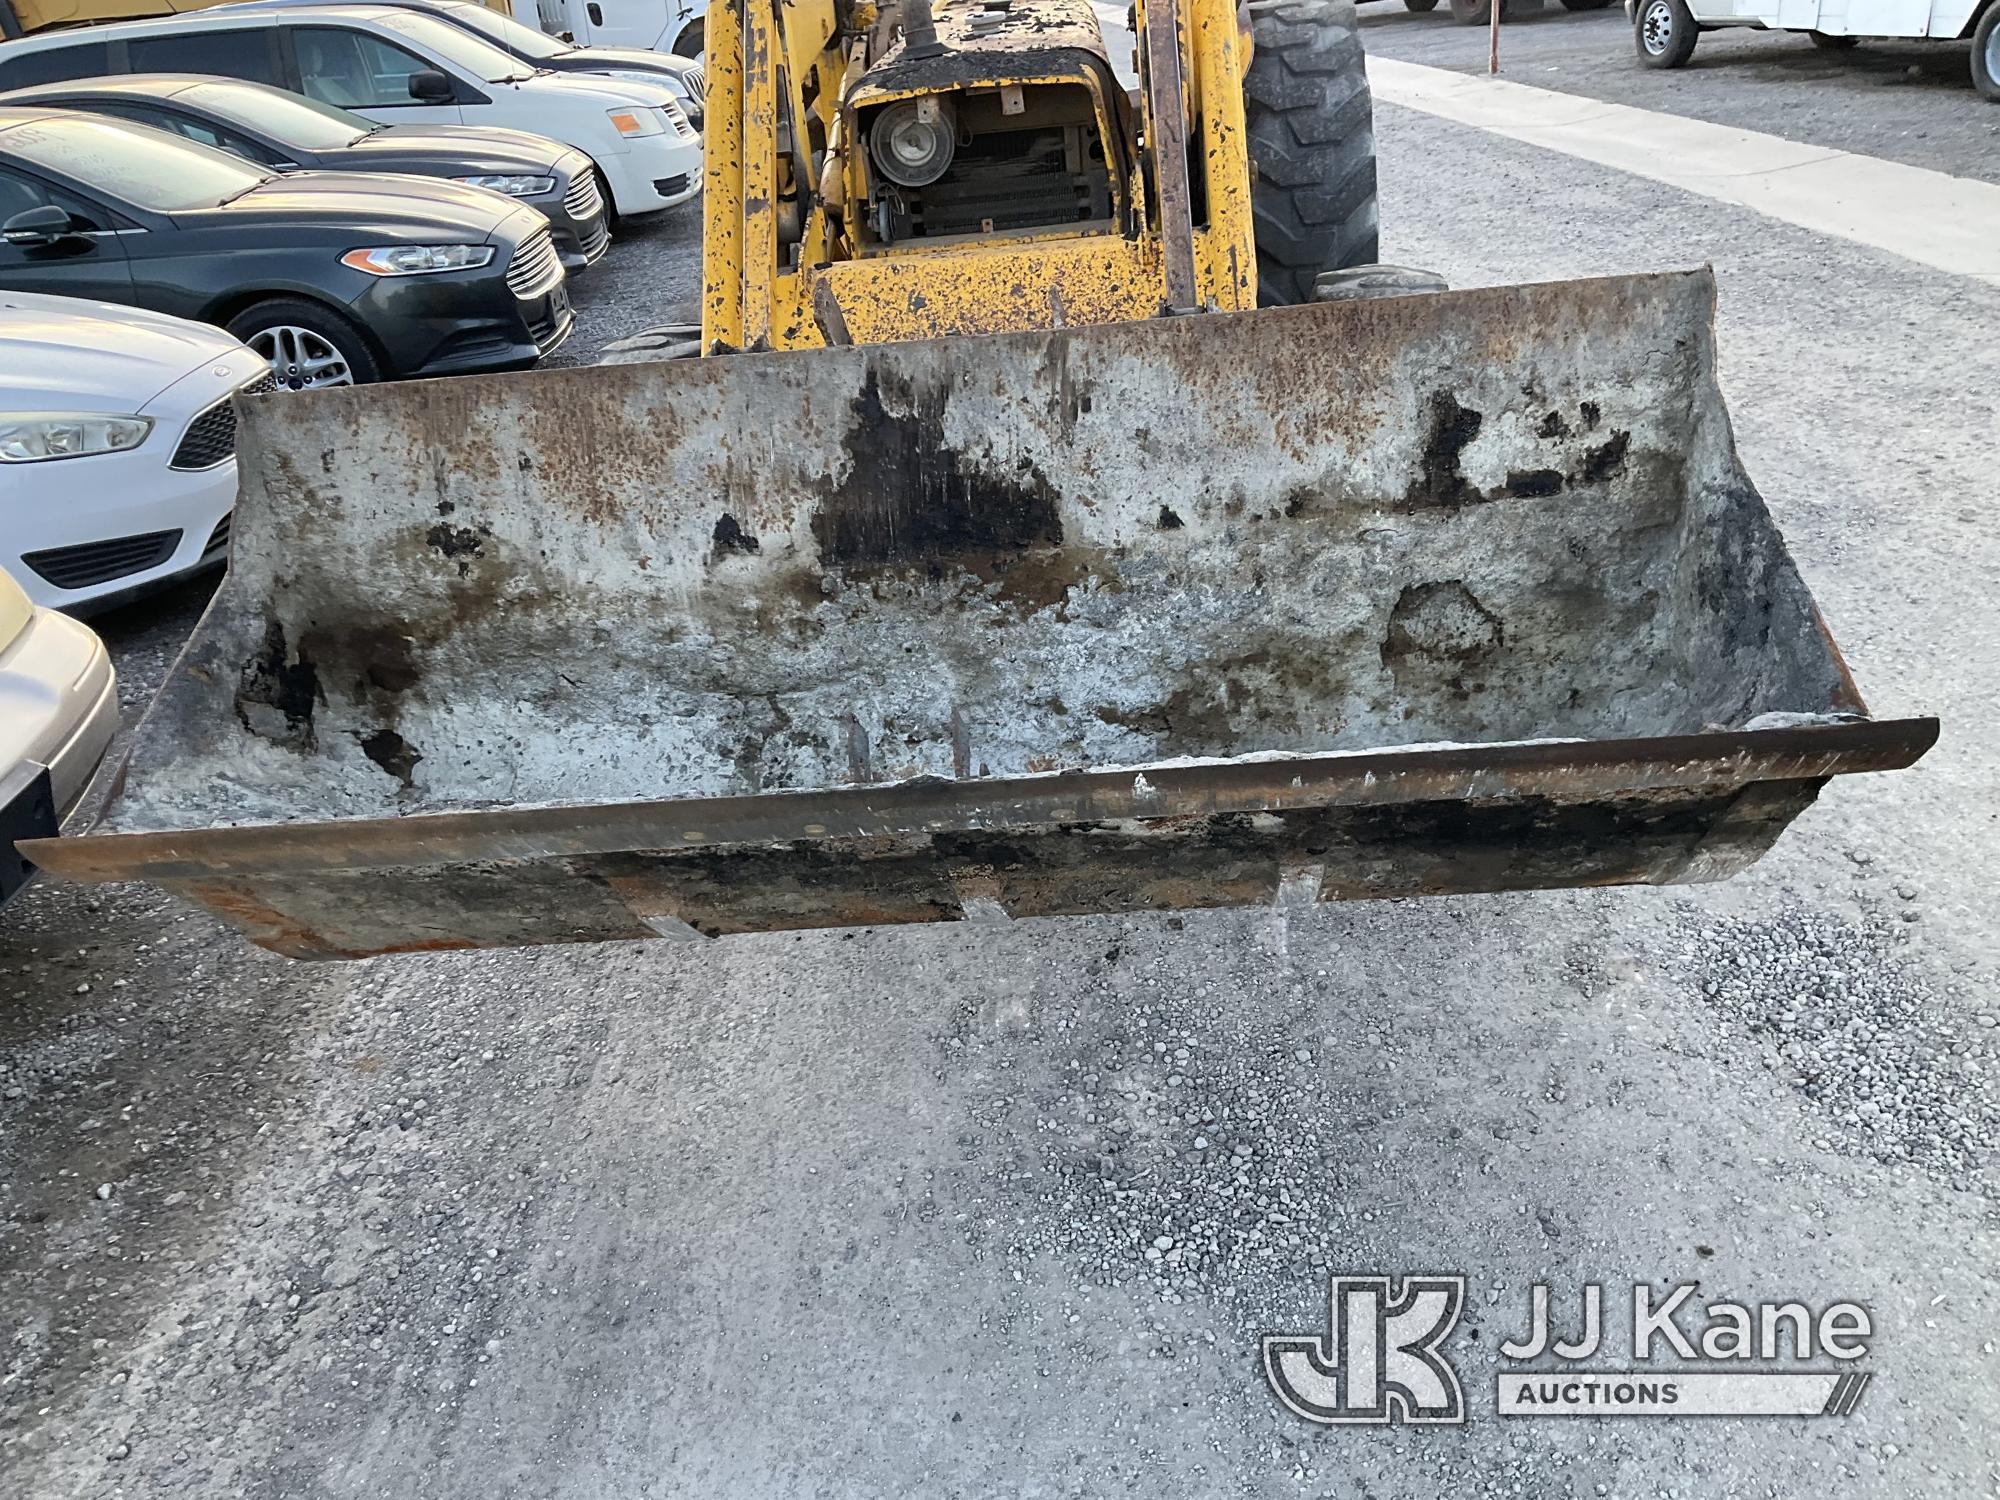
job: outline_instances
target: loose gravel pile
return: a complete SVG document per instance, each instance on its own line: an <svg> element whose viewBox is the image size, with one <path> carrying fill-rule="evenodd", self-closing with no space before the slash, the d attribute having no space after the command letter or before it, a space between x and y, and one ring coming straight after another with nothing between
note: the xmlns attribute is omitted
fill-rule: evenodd
<svg viewBox="0 0 2000 1500"><path fill-rule="evenodd" d="M1326 1040L1300 1018L1311 1013L1314 980L1298 975L1299 993L1287 1019L1253 1018L1216 1000L1202 982L1146 981L1143 997L1095 995L1115 1020L1101 1024L1066 1066L1067 1089L1038 1099L1032 1127L1040 1158L1022 1179L1033 1201L1017 1218L1005 1253L1020 1267L1052 1256L1079 1293L1112 1286L1143 1288L1167 1305L1192 1302L1221 1307L1248 1333L1277 1326L1329 1269L1346 1266L1362 1222L1374 1216L1351 1203L1342 1166L1357 1150L1355 1139L1334 1127L1345 1115L1324 1105L1331 1082Z"/></svg>
<svg viewBox="0 0 2000 1500"><path fill-rule="evenodd" d="M1862 925L1795 907L1763 922L1711 916L1683 907L1671 960L1682 982L1725 1018L1768 1042L1784 1075L1826 1118L1821 1146L1921 1168L1964 1190L1996 1191L1990 1171L2000 1139L2000 1109L1994 1082L2000 1063L2000 1013L1957 990L1941 995L1909 959L1907 925L1877 917Z"/></svg>

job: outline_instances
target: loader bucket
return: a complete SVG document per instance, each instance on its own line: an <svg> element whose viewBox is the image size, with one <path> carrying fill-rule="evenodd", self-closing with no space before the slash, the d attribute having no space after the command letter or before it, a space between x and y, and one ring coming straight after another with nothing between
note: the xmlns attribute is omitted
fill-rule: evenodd
<svg viewBox="0 0 2000 1500"><path fill-rule="evenodd" d="M300 957L846 925L1720 878L1754 860L1835 773L1907 767L1935 741L1935 720L1870 721L1769 514L1739 465L1713 371L1711 276L1691 273L1503 288L1067 330L341 390L244 404L234 564L138 734L126 788L101 835L28 848L47 869L86 880L150 880L205 905L266 946Z"/></svg>

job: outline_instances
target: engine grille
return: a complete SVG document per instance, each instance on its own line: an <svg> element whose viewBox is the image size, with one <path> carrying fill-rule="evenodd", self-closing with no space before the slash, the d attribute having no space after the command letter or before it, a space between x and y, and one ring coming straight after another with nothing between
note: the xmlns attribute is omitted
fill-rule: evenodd
<svg viewBox="0 0 2000 1500"><path fill-rule="evenodd" d="M593 263L602 256L610 241L609 226L606 217L600 216L592 223L583 228L579 236L579 248L586 262Z"/></svg>
<svg viewBox="0 0 2000 1500"><path fill-rule="evenodd" d="M603 207L603 201L596 183L593 169L585 167L573 180L563 200L565 212L573 219L580 221L588 219L600 213Z"/></svg>
<svg viewBox="0 0 2000 1500"><path fill-rule="evenodd" d="M527 301L543 296L563 281L563 269L549 229L544 225L537 228L517 247L506 271L506 282L518 300Z"/></svg>
<svg viewBox="0 0 2000 1500"><path fill-rule="evenodd" d="M704 103L706 96L706 84L705 73L700 67L690 69L682 75L682 81L692 99L698 103Z"/></svg>
<svg viewBox="0 0 2000 1500"><path fill-rule="evenodd" d="M87 543L24 554L23 561L45 580L56 587L70 590L87 588L167 563L180 543L182 532L176 529Z"/></svg>
<svg viewBox="0 0 2000 1500"><path fill-rule="evenodd" d="M232 397L223 398L195 416L184 433L170 462L170 467L177 470L201 470L215 467L231 457L235 452L236 420ZM275 378L266 373L234 394L256 395L275 390Z"/></svg>
<svg viewBox="0 0 2000 1500"><path fill-rule="evenodd" d="M683 137L693 137L698 134L684 112L676 101L663 107L676 132Z"/></svg>

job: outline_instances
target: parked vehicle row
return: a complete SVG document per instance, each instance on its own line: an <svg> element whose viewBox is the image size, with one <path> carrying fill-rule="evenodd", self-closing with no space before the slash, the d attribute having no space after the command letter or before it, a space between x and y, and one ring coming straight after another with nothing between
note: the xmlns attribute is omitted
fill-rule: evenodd
<svg viewBox="0 0 2000 1500"><path fill-rule="evenodd" d="M700 137L665 85L631 78L539 71L488 42L435 16L399 6L356 4L257 9L229 7L167 19L45 34L0 47L0 92L100 76L166 72L217 75L281 87L383 124L466 125L531 131L567 144L590 157L615 215L652 213L689 200L701 190Z"/></svg>
<svg viewBox="0 0 2000 1500"><path fill-rule="evenodd" d="M5 105L69 109L152 127L273 171L357 171L439 178L517 198L546 216L566 270L574 273L597 261L609 244L609 225L594 166L583 153L530 133L443 125L381 126L353 113L263 85L185 75L136 75L40 86L3 97Z"/></svg>
<svg viewBox="0 0 2000 1500"><path fill-rule="evenodd" d="M527 25L474 0L376 0L379 4L426 14L482 38L526 65L560 74L586 73L662 85L670 90L693 126L701 128L705 95L705 73L698 61L638 47L580 46ZM324 5L327 0L236 0L225 8L231 11L250 11Z"/></svg>
<svg viewBox="0 0 2000 1500"><path fill-rule="evenodd" d="M663 53L693 59L703 53L707 0L484 0L483 8L526 25L529 29L587 47ZM227 3L231 0L0 0L0 40L162 13L191 12Z"/></svg>

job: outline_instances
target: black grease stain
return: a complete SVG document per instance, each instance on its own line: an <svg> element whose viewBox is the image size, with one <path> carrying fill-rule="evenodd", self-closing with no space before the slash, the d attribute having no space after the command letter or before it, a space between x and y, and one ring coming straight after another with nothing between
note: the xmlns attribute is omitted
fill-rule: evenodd
<svg viewBox="0 0 2000 1500"><path fill-rule="evenodd" d="M1629 431L1620 430L1614 432L1605 442L1588 450L1579 471L1579 480L1584 483L1601 483L1623 472L1630 443Z"/></svg>
<svg viewBox="0 0 2000 1500"><path fill-rule="evenodd" d="M269 622L261 649L242 666L235 702L238 717L248 731L288 748L304 750L314 748L313 716L317 705L323 701L316 664L302 648L295 660L291 659L283 624L275 620Z"/></svg>
<svg viewBox="0 0 2000 1500"><path fill-rule="evenodd" d="M1560 493L1566 480L1561 472L1549 469L1510 471L1503 493L1512 498L1542 498Z"/></svg>
<svg viewBox="0 0 2000 1500"><path fill-rule="evenodd" d="M1539 436L1545 439L1559 439L1569 435L1570 427L1559 411L1551 409L1544 417L1537 430Z"/></svg>
<svg viewBox="0 0 2000 1500"><path fill-rule="evenodd" d="M482 556L483 543L491 533L487 530L452 526L440 520L428 530L425 537L427 545L445 557L456 561L458 574L462 578L469 577L472 559Z"/></svg>
<svg viewBox="0 0 2000 1500"><path fill-rule="evenodd" d="M744 532L735 517L728 513L723 513L715 524L712 534L716 556L726 553L745 554L757 554L760 550L760 541L755 535Z"/></svg>
<svg viewBox="0 0 2000 1500"><path fill-rule="evenodd" d="M852 462L845 480L827 489L811 524L824 564L934 564L971 555L1011 554L1060 544L1063 536L1054 489L1029 460L1021 458L1010 475L968 460L947 442L942 419L949 391L941 387L919 387L872 369L851 405L852 419L846 442Z"/></svg>
<svg viewBox="0 0 2000 1500"><path fill-rule="evenodd" d="M412 783L412 774L415 767L424 757L396 731L385 727L360 740L361 748L369 760L408 788Z"/></svg>
<svg viewBox="0 0 2000 1500"><path fill-rule="evenodd" d="M1581 418L1586 431L1594 431L1601 422L1601 409L1598 403L1593 401L1583 401L1579 408Z"/></svg>
<svg viewBox="0 0 2000 1500"><path fill-rule="evenodd" d="M1160 509L1157 521L1157 527L1161 530L1174 530L1181 529L1185 524L1182 519L1170 506L1162 505Z"/></svg>
<svg viewBox="0 0 2000 1500"><path fill-rule="evenodd" d="M1449 391L1437 391L1431 396L1429 428L1417 469L1405 497L1406 504L1455 506L1476 503L1486 498L1466 479L1461 466L1464 449L1477 437L1485 421L1481 412L1464 407Z"/></svg>

